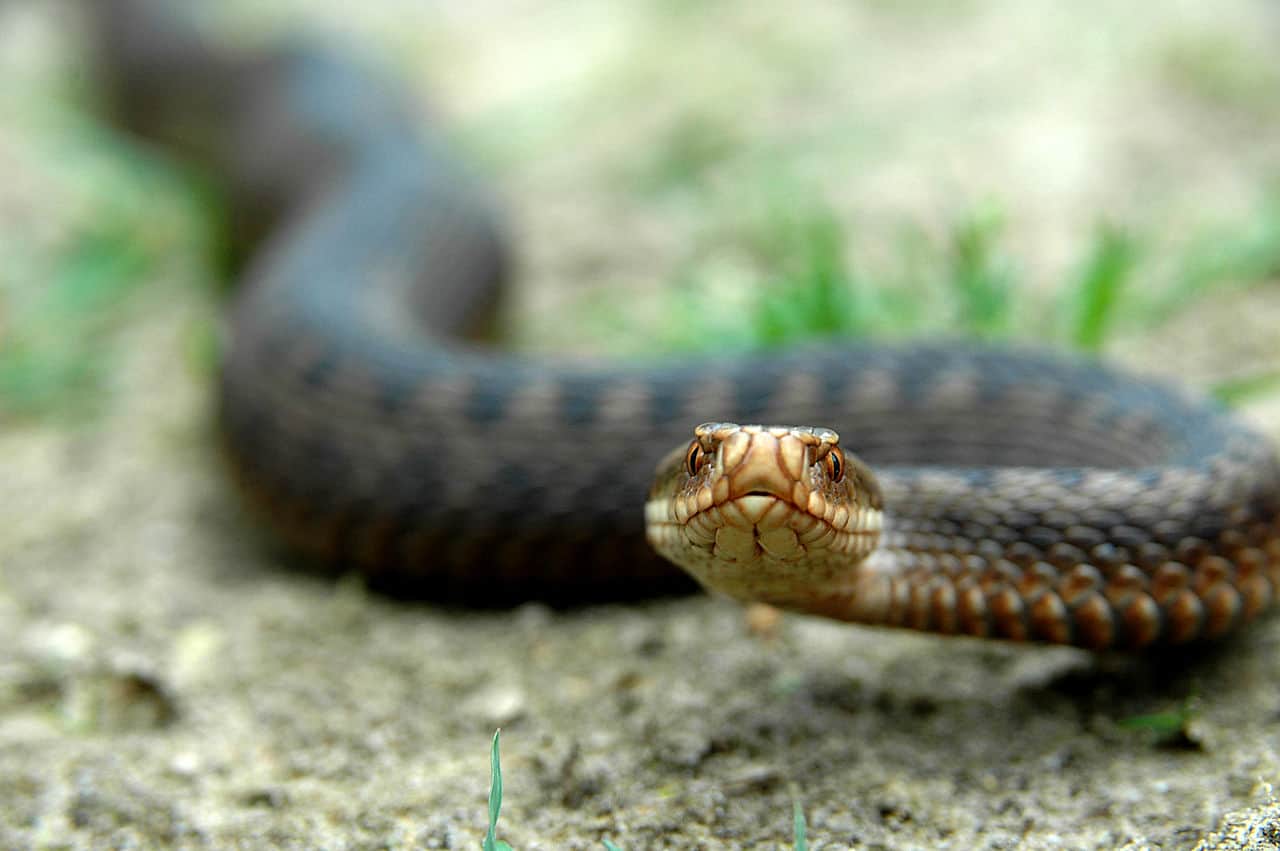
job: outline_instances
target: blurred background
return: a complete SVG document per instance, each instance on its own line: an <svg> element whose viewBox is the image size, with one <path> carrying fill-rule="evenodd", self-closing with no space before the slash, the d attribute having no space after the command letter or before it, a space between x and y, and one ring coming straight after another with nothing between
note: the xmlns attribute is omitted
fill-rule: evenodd
<svg viewBox="0 0 1280 851"><path fill-rule="evenodd" d="M322 34L386 67L505 201L519 261L506 335L519 348L634 353L777 344L815 335L948 335L1020 340L1101 351L1134 365L1174 372L1234 400L1262 396L1280 367L1272 320L1280 308L1280 55L1280 12L1265 0L1136 4L920 0L806 3L799 9L663 0L434 4L381 0L353 13L330 3L227 1L205 9L210 30L231 43L254 46L303 29ZM198 305L176 345L197 372L208 372L216 350L219 215L217 187L197 170L137 145L105 124L72 4L10 0L0 10L0 384L0 404L7 413L42 415L95 399L120 367L114 353L174 300Z"/></svg>
<svg viewBox="0 0 1280 851"><path fill-rule="evenodd" d="M501 724L509 795L505 834L518 847L578 848L612 834L622 847L778 847L800 802L829 847L1082 847L1187 847L1225 813L1258 801L1276 775L1276 619L1253 628L1217 660L1111 674L1081 653L919 637L790 618L772 642L746 638L737 608L701 599L579 611L460 612L396 604L347 583L286 571L240 512L217 457L209 407L227 285L221 196L211 176L121 135L105 118L75 2L0 0L0 648L0 846L219 847L291 847L475 847L483 833L489 736ZM211 34L247 48L308 31L379 62L503 200L518 259L504 331L512 347L622 356L787 344L813 336L969 337L1070 348L1190 382L1280 434L1280 7L1272 0L809 0L795 4L684 0L375 0L341 4L292 0L223 0L201 6ZM1145 734L1171 716L1175 747Z"/></svg>

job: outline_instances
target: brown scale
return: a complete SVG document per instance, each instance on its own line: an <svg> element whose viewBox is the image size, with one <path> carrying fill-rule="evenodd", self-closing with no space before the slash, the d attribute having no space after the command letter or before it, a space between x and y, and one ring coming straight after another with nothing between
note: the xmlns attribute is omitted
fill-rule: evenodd
<svg viewBox="0 0 1280 851"><path fill-rule="evenodd" d="M1076 543L1061 541L1041 550L1025 541L1002 547L988 538L971 547L983 555L962 555L950 551L956 539L924 532L906 535L907 547L920 547L901 553L901 563L911 567L894 582L896 595L904 602L885 616L884 623L920 630L1075 644L1096 649L1120 646L1136 650L1159 641L1174 643L1220 637L1265 611L1274 599L1280 549L1276 536L1279 525L1242 510L1227 520L1238 525L1224 530L1211 542L1187 535L1172 548L1150 540L1136 527L1113 527L1105 537L1079 527L1073 531ZM1078 545L1091 544L1087 553Z"/></svg>

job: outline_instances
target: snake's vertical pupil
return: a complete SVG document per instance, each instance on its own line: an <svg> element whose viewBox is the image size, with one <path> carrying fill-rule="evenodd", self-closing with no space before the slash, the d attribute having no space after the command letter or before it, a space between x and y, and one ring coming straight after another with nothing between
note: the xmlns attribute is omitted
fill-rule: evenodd
<svg viewBox="0 0 1280 851"><path fill-rule="evenodd" d="M686 456L686 469L690 476L696 476L701 465L702 455L702 451L700 445L696 442L691 444Z"/></svg>
<svg viewBox="0 0 1280 851"><path fill-rule="evenodd" d="M826 465L829 478L834 483L842 480L844 471L844 464L842 454L839 449L834 448L826 455Z"/></svg>

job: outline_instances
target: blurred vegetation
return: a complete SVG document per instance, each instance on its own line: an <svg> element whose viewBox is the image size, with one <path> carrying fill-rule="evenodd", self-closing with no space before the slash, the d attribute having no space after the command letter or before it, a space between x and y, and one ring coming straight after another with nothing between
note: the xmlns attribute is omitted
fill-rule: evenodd
<svg viewBox="0 0 1280 851"><path fill-rule="evenodd" d="M1251 112L1260 111L1274 115L1276 111L1274 96L1280 84L1280 75L1263 54L1270 49L1269 45L1254 46L1218 33L1204 32L1200 33L1185 33L1163 44L1158 58L1160 70L1171 85L1180 92L1207 104Z"/></svg>
<svg viewBox="0 0 1280 851"><path fill-rule="evenodd" d="M939 336L1027 340L1097 353L1119 334L1152 329L1224 293L1280 279L1280 189L1260 190L1255 211L1173 238L1100 215L1060 280L1044 281L1009 238L1011 204L996 195L956 207L939 221L913 222L878 224L872 239L813 180L811 153L839 137L862 157L882 143L827 125L785 148L754 137L732 104L764 79L777 97L822 79L824 54L750 16L697 57L716 73L692 77L669 59L676 41L721 25L723 3L683 4L654 0L637 38L583 90L508 103L486 112L460 137L492 168L555 150L587 124L627 103L651 101L658 90L669 94L667 109L619 169L597 168L587 179L614 182L661 214L672 209L691 222L690 249L667 273L665 323L637 338L626 305L586 304L574 321L616 352L775 347L813 338ZM139 286L181 266L199 268L217 212L201 182L105 130L80 92L52 110L37 95L3 99L26 140L23 149L37 171L54 175L76 206L43 243L31 246L17 229L0 235L0 411L32 415L84 410L111 378L116 348L137 307ZM1252 114L1273 104L1274 66L1233 38L1192 32L1157 44L1154 73L1175 91ZM1217 389L1232 403L1275 388L1280 378L1265 371ZM192 331L189 356L204 367L214 359L213 310L208 326ZM942 15L943 3L914 0L909 17ZM749 55L725 47L746 37L754 46ZM948 16L972 13L968 3L949 6ZM770 66L768 77L750 76L761 62Z"/></svg>
<svg viewBox="0 0 1280 851"><path fill-rule="evenodd" d="M696 263L675 272L670 320L655 343L667 349L778 347L813 338L946 334L990 340L1022 339L1092 351L1101 350L1115 329L1153 327L1219 293L1280 279L1280 191L1265 194L1257 212L1245 222L1192 235L1183 254L1154 271L1163 279L1135 289L1134 280L1150 276L1143 236L1114 223L1099 222L1070 274L1052 286L1053 297L1043 298L1044 287L1026 277L1005 237L1005 212L994 200L959 214L940 235L906 224L890 263L860 264L857 235L815 194L768 190L766 201L745 215L737 214L709 240L708 255L730 242L733 253L750 259L733 276L745 309L721 310L715 285L699 279L705 269ZM209 197L199 182L88 124L69 128L49 153L81 178L90 205L60 237L42 266L18 261L24 246L0 244L8 271L0 275L0 404L27 415L79 409L109 375L114 344L128 320L138 283L155 279L176 253L187 262L207 248ZM716 131L692 125L676 134L688 144L674 147L653 177L657 183L687 186L726 143ZM1233 403L1273 388L1278 378L1267 374L1219 388L1221 397ZM212 358L211 331L193 331L193 357L205 364ZM611 327L622 315L620 306L595 317L595 327ZM624 337L609 343L626 352L656 344Z"/></svg>
<svg viewBox="0 0 1280 851"><path fill-rule="evenodd" d="M960 214L938 235L910 225L902 227L898 254L873 268L860 267L856 232L851 238L835 212L812 195L804 203L770 207L737 237L755 260L760 278L745 287L755 294L744 311L726 311L712 306L717 293L689 271L663 342L674 348L693 350L709 346L746 348L779 346L817 337L895 337L944 334L988 340L1025 340L1095 353L1119 330L1149 330L1221 293L1276 282L1280 277L1280 190L1265 192L1255 213L1236 225L1214 227L1188 237L1181 253L1157 260L1147 248L1149 240L1132 229L1102 220L1082 243L1081 256L1062 280L1045 285L1026 276L1005 237L1005 213L992 201ZM1222 397L1235 402L1271 384L1265 377L1222 388Z"/></svg>
<svg viewBox="0 0 1280 851"><path fill-rule="evenodd" d="M1203 744L1195 733L1194 725L1200 715L1200 700L1198 695L1193 693L1175 707L1168 710L1119 718L1116 723L1119 729L1142 735L1154 746L1174 749L1193 750L1202 749Z"/></svg>
<svg viewBox="0 0 1280 851"><path fill-rule="evenodd" d="M116 364L117 351L135 316L140 288L200 255L205 246L202 210L209 206L192 179L86 120L64 113L40 116L33 121L32 143L22 151L28 166L61 182L55 189L69 205L47 229L39 229L40 244L31 244L27 230L0 237L0 413L21 417L57 415L84 416L92 411Z"/></svg>

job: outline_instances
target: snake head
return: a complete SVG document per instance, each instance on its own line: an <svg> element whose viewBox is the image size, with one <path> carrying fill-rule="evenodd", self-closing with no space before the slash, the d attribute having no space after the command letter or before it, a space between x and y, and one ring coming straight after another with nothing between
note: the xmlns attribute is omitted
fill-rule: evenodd
<svg viewBox="0 0 1280 851"><path fill-rule="evenodd" d="M646 507L647 537L658 553L692 573L702 584L739 599L786 605L807 601L815 589L834 589L877 544L881 520L881 493L875 477L861 460L841 449L836 431L817 427L788 427L707 423L697 427L690 443L671 452L659 467Z"/></svg>

